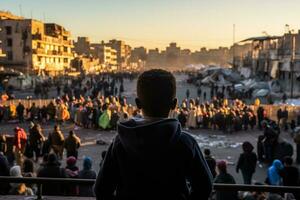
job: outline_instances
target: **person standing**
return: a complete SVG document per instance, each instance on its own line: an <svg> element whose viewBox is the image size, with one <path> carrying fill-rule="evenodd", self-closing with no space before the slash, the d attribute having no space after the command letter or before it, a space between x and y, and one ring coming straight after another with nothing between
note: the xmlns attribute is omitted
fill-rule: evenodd
<svg viewBox="0 0 300 200"><path fill-rule="evenodd" d="M34 120L38 119L38 109L33 101L32 105L29 110L30 117L30 121L34 121Z"/></svg>
<svg viewBox="0 0 300 200"><path fill-rule="evenodd" d="M252 182L252 177L255 172L255 170L257 162L257 157L256 153L253 152L254 147L253 146L251 143L246 141L247 142L244 142L242 146L243 150L243 152L240 156L236 167L236 171L238 174L239 170L241 170L244 182L244 184L251 184Z"/></svg>
<svg viewBox="0 0 300 200"><path fill-rule="evenodd" d="M229 184L236 184L235 180L233 176L227 172L227 165L226 161L222 160L217 163L218 174L216 178L215 179L214 183ZM216 200L237 200L238 198L237 192L235 191L217 191L216 194Z"/></svg>
<svg viewBox="0 0 300 200"><path fill-rule="evenodd" d="M63 152L64 146L63 148L64 140L64 136L60 129L59 125L55 125L54 127L54 131L53 132L49 134L48 139L50 145L54 152L58 157L60 159L64 158L63 157Z"/></svg>
<svg viewBox="0 0 300 200"><path fill-rule="evenodd" d="M279 186L282 185L282 179L280 175L280 171L283 169L283 165L282 165L281 161L276 159L277 160L274 160L271 167L270 166L267 173L267 180L268 178L267 182L271 185Z"/></svg>
<svg viewBox="0 0 300 200"><path fill-rule="evenodd" d="M280 107L277 111L277 122L279 127L280 127L282 115L282 110Z"/></svg>
<svg viewBox="0 0 300 200"><path fill-rule="evenodd" d="M39 172L38 171L37 177L54 178L67 178L65 169L61 168L56 155L54 154L49 154L48 156L47 163L43 166ZM53 195L59 196L57 195L62 195L64 191L63 186L63 185L55 183L49 183L47 184L43 184L43 192L42 190L43 195L50 195L55 196Z"/></svg>
<svg viewBox="0 0 300 200"><path fill-rule="evenodd" d="M188 88L186 91L186 98L189 99L190 95L190 90Z"/></svg>
<svg viewBox="0 0 300 200"><path fill-rule="evenodd" d="M23 156L25 149L27 141L27 135L23 128L17 127L14 130L15 133L14 138L14 143L15 151L14 149L15 155L15 157L17 165L22 166L23 162Z"/></svg>
<svg viewBox="0 0 300 200"><path fill-rule="evenodd" d="M83 170L79 171L78 178L81 179L96 179L96 173L93 169L92 171L92 159L89 157L85 157L83 161ZM94 196L93 188L92 186L88 186L80 185L79 188L79 196L83 196L85 197L89 196L90 197Z"/></svg>
<svg viewBox="0 0 300 200"><path fill-rule="evenodd" d="M200 97L201 97L202 93L201 86L199 86L197 90L197 96Z"/></svg>
<svg viewBox="0 0 300 200"><path fill-rule="evenodd" d="M283 187L284 186L298 186L299 182L299 172L297 168L298 167L293 166L293 159L290 157L288 156L284 158L284 166L282 170L279 173L282 178Z"/></svg>
<svg viewBox="0 0 300 200"><path fill-rule="evenodd" d="M23 123L24 121L24 112L25 108L23 104L20 102L19 103L16 109L18 118L19 119L19 123Z"/></svg>
<svg viewBox="0 0 300 200"><path fill-rule="evenodd" d="M209 167L211 172L213 176L213 178L215 178L217 174L216 171L216 160L211 156L211 152L210 149L204 149L204 153L206 162L207 162L208 166Z"/></svg>
<svg viewBox="0 0 300 200"><path fill-rule="evenodd" d="M73 156L74 157L77 159L78 157L78 150L81 144L80 138L76 136L75 132L71 130L69 133L69 136L65 139L64 144L64 148L66 149L67 153L67 157Z"/></svg>
<svg viewBox="0 0 300 200"><path fill-rule="evenodd" d="M293 166L293 159L290 157L288 156L284 158L284 165L283 169L279 173L282 178L283 187L284 186L299 186L299 171L297 167ZM295 197L295 199L300 199L300 194L298 191L297 193L293 193L293 194Z"/></svg>
<svg viewBox="0 0 300 200"><path fill-rule="evenodd" d="M45 136L43 135L41 126L39 124L35 124L32 128L29 129L29 143L30 147L33 151L35 154L35 160L37 163L40 156L41 156L41 152L43 144L43 143L45 140Z"/></svg>
<svg viewBox="0 0 300 200"><path fill-rule="evenodd" d="M288 111L286 106L282 112L282 124L283 122L282 126L286 132L288 129L288 123L287 125L288 117Z"/></svg>
<svg viewBox="0 0 300 200"><path fill-rule="evenodd" d="M261 129L262 131L262 122L264 119L264 108L260 106L257 110L258 125L260 131Z"/></svg>
<svg viewBox="0 0 300 200"><path fill-rule="evenodd" d="M76 178L74 179L78 178L79 169L76 164L77 160L75 157L71 156L67 158L66 163L66 169L65 167L66 175L67 177L72 179ZM75 184L71 184L71 183L65 186L65 191L67 195L72 196L77 196L79 193L79 187Z"/></svg>

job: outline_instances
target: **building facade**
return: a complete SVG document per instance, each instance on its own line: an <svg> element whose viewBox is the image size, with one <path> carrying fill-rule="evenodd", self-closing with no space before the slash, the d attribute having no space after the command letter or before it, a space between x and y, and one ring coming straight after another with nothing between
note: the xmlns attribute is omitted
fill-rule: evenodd
<svg viewBox="0 0 300 200"><path fill-rule="evenodd" d="M89 56L91 53L91 47L90 49L91 45L90 40L88 37L78 37L76 42L74 42L74 50L77 54L82 55Z"/></svg>
<svg viewBox="0 0 300 200"><path fill-rule="evenodd" d="M44 72L53 75L63 73L65 70L70 68L70 63L74 56L71 50L73 46L70 32L60 25L52 23L44 23L40 21L32 19L0 19L0 39L2 42L0 47L6 55L6 56L0 59L0 63L8 67L17 68L22 71L33 72L38 72L36 73Z"/></svg>
<svg viewBox="0 0 300 200"><path fill-rule="evenodd" d="M294 96L294 94L298 96L300 95L300 30L298 33L294 33L288 32L281 36L266 36L250 38L241 42L251 42L251 48L246 56L244 56L241 60L240 66L248 68L252 71L252 75L260 77L264 80L278 80L283 92Z"/></svg>
<svg viewBox="0 0 300 200"><path fill-rule="evenodd" d="M117 60L118 66L120 70L125 69L128 64L129 64L129 60L131 53L131 47L125 43L125 42L121 40L117 40L113 39L114 40L110 40L107 44L107 46L111 47L111 48L116 50L117 56Z"/></svg>
<svg viewBox="0 0 300 200"><path fill-rule="evenodd" d="M117 60L117 51L108 45L103 42L99 44L95 43L94 43L90 46L92 46L92 56L98 58L103 70L108 71L113 71L117 70L118 63Z"/></svg>

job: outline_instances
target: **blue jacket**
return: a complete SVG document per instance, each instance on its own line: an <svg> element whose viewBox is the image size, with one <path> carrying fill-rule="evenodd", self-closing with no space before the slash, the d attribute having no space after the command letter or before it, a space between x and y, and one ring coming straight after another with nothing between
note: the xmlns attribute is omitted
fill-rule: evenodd
<svg viewBox="0 0 300 200"><path fill-rule="evenodd" d="M280 160L274 160L271 167L269 167L268 172L268 177L270 185L282 185L281 177L279 173L280 173L280 172L283 168L283 166Z"/></svg>

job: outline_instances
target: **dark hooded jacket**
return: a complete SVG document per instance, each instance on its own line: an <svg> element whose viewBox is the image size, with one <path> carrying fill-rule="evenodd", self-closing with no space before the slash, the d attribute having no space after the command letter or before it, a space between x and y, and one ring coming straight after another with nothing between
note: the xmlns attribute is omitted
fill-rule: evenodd
<svg viewBox="0 0 300 200"><path fill-rule="evenodd" d="M148 123L139 123L133 120L123 123L118 124L118 134L109 148L96 181L95 192L97 199L105 200L106 199L170 199L174 200L195 199L208 199L212 189L212 176L205 160L195 139L187 133L182 132L180 124L176 119L167 119ZM187 180L191 184L189 189L187 185Z"/></svg>

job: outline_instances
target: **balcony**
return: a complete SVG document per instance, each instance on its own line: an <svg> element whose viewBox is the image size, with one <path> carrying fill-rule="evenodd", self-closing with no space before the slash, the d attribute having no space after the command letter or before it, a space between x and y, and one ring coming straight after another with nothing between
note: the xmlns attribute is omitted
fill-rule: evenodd
<svg viewBox="0 0 300 200"><path fill-rule="evenodd" d="M33 40L42 40L42 35L39 33L35 33L37 34L33 34L32 37Z"/></svg>
<svg viewBox="0 0 300 200"><path fill-rule="evenodd" d="M33 54L46 54L45 49L39 48L35 49L32 50Z"/></svg>

